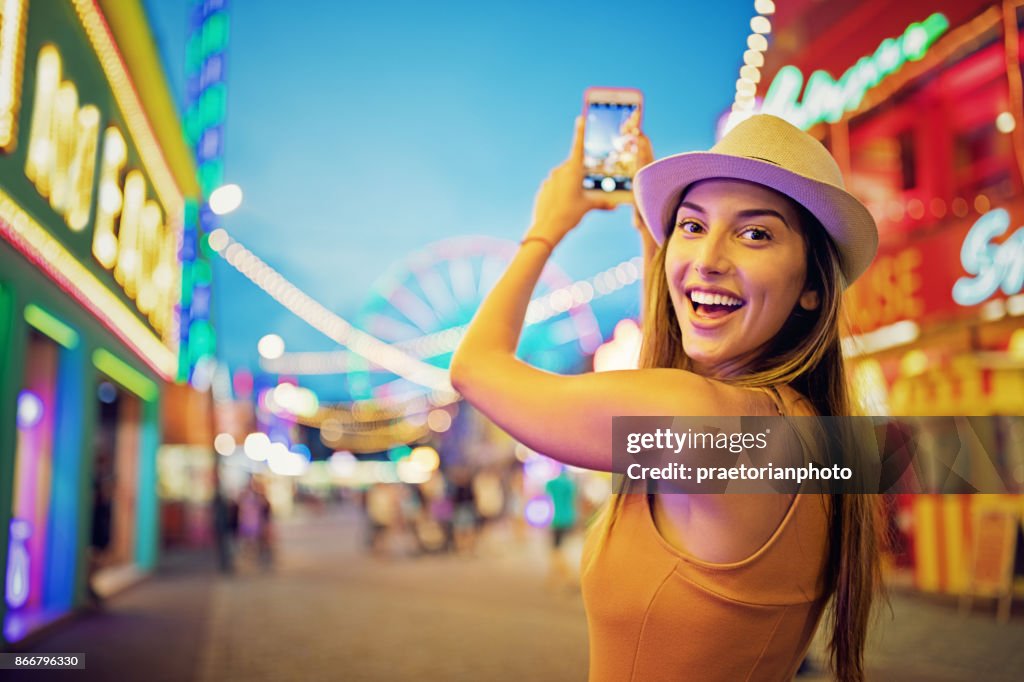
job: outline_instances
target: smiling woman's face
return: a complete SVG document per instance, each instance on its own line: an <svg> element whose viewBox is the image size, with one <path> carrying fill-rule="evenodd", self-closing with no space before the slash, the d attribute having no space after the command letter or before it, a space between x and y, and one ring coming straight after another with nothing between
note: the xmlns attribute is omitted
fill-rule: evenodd
<svg viewBox="0 0 1024 682"><path fill-rule="evenodd" d="M743 369L756 358L763 347L775 337L798 304L809 310L818 307L818 293L806 290L806 245L796 206L783 195L757 184L737 180L710 179L690 187L679 208L665 258L666 275L686 354L693 360L695 370L706 376L727 376Z"/></svg>

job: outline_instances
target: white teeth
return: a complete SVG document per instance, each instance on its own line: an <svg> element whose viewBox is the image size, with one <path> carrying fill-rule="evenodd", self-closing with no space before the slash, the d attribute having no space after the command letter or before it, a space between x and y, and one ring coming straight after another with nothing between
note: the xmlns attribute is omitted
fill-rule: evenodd
<svg viewBox="0 0 1024 682"><path fill-rule="evenodd" d="M698 290L693 290L690 294L691 299L697 304L708 305L717 305L738 306L742 305L742 301L727 295L706 293Z"/></svg>

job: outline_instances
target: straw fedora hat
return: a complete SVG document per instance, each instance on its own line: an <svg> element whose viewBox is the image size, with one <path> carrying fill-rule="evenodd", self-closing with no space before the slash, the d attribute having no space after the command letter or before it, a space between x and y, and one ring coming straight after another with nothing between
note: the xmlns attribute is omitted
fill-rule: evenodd
<svg viewBox="0 0 1024 682"><path fill-rule="evenodd" d="M698 181L714 178L745 180L773 189L802 205L819 220L836 245L847 284L851 283L865 271L875 256L878 244L878 234L875 221L865 206L846 190L839 167L825 147L810 135L778 117L759 113L741 122L708 151L679 154L656 161L638 170L634 180L634 194L637 207L657 243L662 244L684 190Z"/></svg>

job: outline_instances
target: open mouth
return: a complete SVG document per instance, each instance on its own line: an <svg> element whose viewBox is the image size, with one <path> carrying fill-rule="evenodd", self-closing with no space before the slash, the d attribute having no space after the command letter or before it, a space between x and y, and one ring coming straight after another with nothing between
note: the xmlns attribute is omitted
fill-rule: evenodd
<svg viewBox="0 0 1024 682"><path fill-rule="evenodd" d="M695 313L698 317L708 319L717 319L728 315L742 307L746 301L726 294L714 293L694 289L689 292L688 297Z"/></svg>

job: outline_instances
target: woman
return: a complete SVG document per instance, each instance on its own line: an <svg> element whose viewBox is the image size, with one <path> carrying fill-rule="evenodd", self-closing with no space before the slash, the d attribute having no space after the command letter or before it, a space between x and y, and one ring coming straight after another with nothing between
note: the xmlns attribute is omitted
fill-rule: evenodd
<svg viewBox="0 0 1024 682"><path fill-rule="evenodd" d="M645 241L647 293L641 370L556 376L521 363L514 356L530 294L552 250L589 209L611 207L581 192L582 122L578 120L571 158L554 170L537 195L533 223L508 269L484 302L451 363L452 383L471 403L525 445L574 466L610 471L612 416L673 415L849 415L837 328L842 290L865 270L877 248L877 229L866 208L844 190L838 165L815 139L778 118L759 114L739 124L708 153L678 154L641 168L635 179L635 203L650 235ZM666 495L616 494L588 541L582 578L590 632L590 680L790 680L804 657L828 599L832 597L830 655L838 679L862 680L863 649L871 601L879 580L873 497L801 495ZM640 135L641 148L650 157L648 142Z"/></svg>

